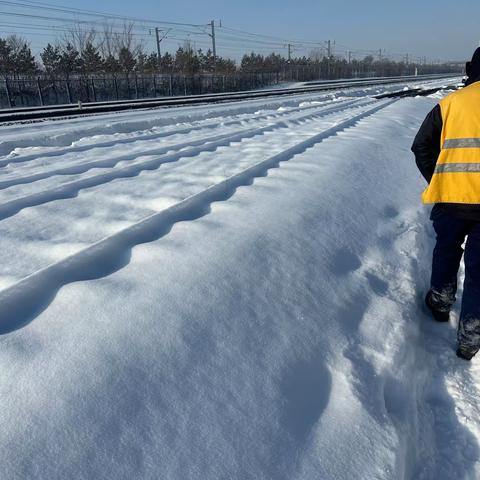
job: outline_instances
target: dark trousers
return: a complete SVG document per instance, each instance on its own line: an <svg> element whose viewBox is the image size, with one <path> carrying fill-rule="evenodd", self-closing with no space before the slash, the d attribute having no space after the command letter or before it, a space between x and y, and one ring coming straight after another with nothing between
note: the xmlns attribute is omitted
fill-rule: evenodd
<svg viewBox="0 0 480 480"><path fill-rule="evenodd" d="M457 276L462 256L464 252L462 246L466 239L464 260L465 264L465 278L461 312L458 333L458 341L460 345L477 352L480 348L480 222L461 218L445 212L434 212L432 214L433 225L438 238L433 254L432 277L431 276L432 300L440 309L449 310L455 301L455 297L457 289Z"/></svg>

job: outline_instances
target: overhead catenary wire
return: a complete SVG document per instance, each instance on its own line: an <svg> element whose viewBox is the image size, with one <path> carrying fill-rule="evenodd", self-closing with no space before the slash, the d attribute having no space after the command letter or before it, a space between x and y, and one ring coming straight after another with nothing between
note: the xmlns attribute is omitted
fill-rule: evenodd
<svg viewBox="0 0 480 480"><path fill-rule="evenodd" d="M6 27L2 33L15 34L25 34L29 27L34 36L40 35L54 38L57 33L70 33L73 26L88 29L104 29L100 33L107 36L107 28L112 35L120 35L122 26L119 22L132 26L128 34L155 43L155 28L170 29L169 34L164 38L166 46L172 47L172 42L193 43L207 49L212 45L208 38L211 22L199 23L186 23L116 14L61 5L35 0L0 0L0 5L13 7L17 10L0 11L1 18L7 22L0 22L0 27ZM248 31L223 25L215 25L216 40L219 56L227 52L285 52L289 51L308 57L311 52L317 50L325 52L327 40L296 39ZM341 44L334 44L334 56L351 59L361 55L378 56L379 49L360 49ZM406 58L406 54L382 51L381 59ZM423 63L427 63L425 57L419 57ZM17 23L23 20L30 23Z"/></svg>
<svg viewBox="0 0 480 480"><path fill-rule="evenodd" d="M74 7L54 6L50 4L42 2L30 1L25 0L21 1L0 0L0 4L25 8L30 8L35 7L35 8L66 13L89 16L100 17L108 19L116 18L117 19L156 24L175 25L179 26L202 27L206 24L198 24L175 22L142 18L95 11L79 9Z"/></svg>

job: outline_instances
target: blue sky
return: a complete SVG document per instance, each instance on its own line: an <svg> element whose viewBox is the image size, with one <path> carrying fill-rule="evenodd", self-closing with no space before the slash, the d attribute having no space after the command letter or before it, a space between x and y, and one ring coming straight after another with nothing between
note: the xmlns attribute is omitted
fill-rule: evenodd
<svg viewBox="0 0 480 480"><path fill-rule="evenodd" d="M363 56L365 51L383 49L389 54L396 53L398 58L407 53L413 57L426 56L430 59L466 59L479 44L480 32L478 25L480 14L480 2L469 0L429 0L418 2L407 0L401 2L373 0L368 1L336 0L315 1L311 0L251 0L231 1L209 0L180 0L170 1L148 0L136 1L128 0L92 0L72 1L42 0L50 4L98 11L155 20L199 24L205 24L212 19L222 22L222 26L278 37L285 40L278 40L256 37L250 42L235 37L234 33L223 30L218 31L218 54L237 57L245 50L255 50L263 52L273 49L286 52L286 40L318 42L322 45L325 40L335 41L334 52L340 54L350 50L358 52L352 55ZM169 50L174 50L183 38L189 38L197 48L206 48L210 42L205 29L197 28L194 35L185 31L172 30L162 46ZM34 36L26 27L14 27L7 25L0 26L1 36L13 30L21 32L32 40L34 50L53 38L46 32ZM148 50L155 49L153 35L146 29L143 38ZM26 12L26 9L1 4L0 12ZM300 44L293 48L299 54L306 54L313 46ZM46 15L40 10L31 8L29 12ZM16 17L7 21L20 22L25 21ZM2 22L8 19L2 15Z"/></svg>

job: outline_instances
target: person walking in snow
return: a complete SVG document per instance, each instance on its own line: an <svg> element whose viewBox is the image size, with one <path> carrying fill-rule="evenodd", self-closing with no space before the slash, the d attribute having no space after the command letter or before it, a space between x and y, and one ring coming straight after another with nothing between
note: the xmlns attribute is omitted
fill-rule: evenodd
<svg viewBox="0 0 480 480"><path fill-rule="evenodd" d="M443 98L427 116L415 138L412 148L418 168L429 184L422 196L423 203L434 204L430 217L438 239L433 254L431 287L426 296L425 304L438 322L448 322L450 310L456 299L458 269L464 252L462 247L465 241L465 280L457 339L458 343L457 356L470 361L480 348L480 47L475 52L471 61L466 64L467 81L464 88Z"/></svg>

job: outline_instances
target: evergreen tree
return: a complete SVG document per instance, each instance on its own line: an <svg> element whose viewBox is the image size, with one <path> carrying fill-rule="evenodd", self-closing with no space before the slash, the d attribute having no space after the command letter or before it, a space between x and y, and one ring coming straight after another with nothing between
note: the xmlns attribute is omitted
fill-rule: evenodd
<svg viewBox="0 0 480 480"><path fill-rule="evenodd" d="M98 73L102 71L104 67L104 63L102 58L98 50L91 42L87 42L85 47L81 54L81 60L83 69L85 73Z"/></svg>
<svg viewBox="0 0 480 480"><path fill-rule="evenodd" d="M183 47L179 47L176 53L175 58L175 70L183 74L188 75L192 75L198 72L200 68L200 62L199 58L192 48L190 44L186 44L184 48Z"/></svg>
<svg viewBox="0 0 480 480"><path fill-rule="evenodd" d="M181 73L185 71L185 55L183 47L179 47L176 52L175 54L174 61L174 70L179 73Z"/></svg>
<svg viewBox="0 0 480 480"><path fill-rule="evenodd" d="M221 57L217 59L216 67L217 71L223 74L233 74L235 73L237 69L235 61L230 59L226 59Z"/></svg>
<svg viewBox="0 0 480 480"><path fill-rule="evenodd" d="M279 54L271 53L267 57L263 58L262 66L261 67L261 71L266 72L278 72L282 70L284 66L287 62L287 60ZM296 64L295 59L291 63Z"/></svg>
<svg viewBox="0 0 480 480"><path fill-rule="evenodd" d="M32 74L36 73L37 69L34 56L32 55L31 50L27 44L25 43L16 54L13 58L14 73L19 74Z"/></svg>
<svg viewBox="0 0 480 480"><path fill-rule="evenodd" d="M136 63L136 71L140 73L144 73L146 69L147 56L145 53L141 52L137 54Z"/></svg>
<svg viewBox="0 0 480 480"><path fill-rule="evenodd" d="M245 54L242 59L241 64L241 70L245 72L256 72L261 71L263 67L263 63L264 59L262 55L256 54L253 51L249 54Z"/></svg>
<svg viewBox="0 0 480 480"><path fill-rule="evenodd" d="M104 61L104 67L105 71L112 74L117 73L120 71L120 65L118 60L112 55L108 55L106 59Z"/></svg>
<svg viewBox="0 0 480 480"><path fill-rule="evenodd" d="M122 47L119 52L118 62L120 66L121 70L128 74L133 71L137 63L130 49L126 47Z"/></svg>
<svg viewBox="0 0 480 480"><path fill-rule="evenodd" d="M170 53L168 52L167 52L161 57L160 62L160 69L161 73L172 73L174 68L174 59Z"/></svg>
<svg viewBox="0 0 480 480"><path fill-rule="evenodd" d="M216 66L215 61L212 50L208 49L205 55L203 55L202 70L206 72L212 72L214 71ZM217 64L218 62L219 58L218 60L217 58Z"/></svg>
<svg viewBox="0 0 480 480"><path fill-rule="evenodd" d="M144 71L147 72L151 73L158 72L159 68L159 64L157 54L155 53L151 53L146 59L144 65Z"/></svg>
<svg viewBox="0 0 480 480"><path fill-rule="evenodd" d="M61 70L61 57L60 50L58 46L53 47L49 42L40 55L41 58L46 71L50 75L58 74Z"/></svg>
<svg viewBox="0 0 480 480"><path fill-rule="evenodd" d="M37 68L34 57L27 42L22 38L15 35L11 35L5 39L0 39L0 72L4 74L12 74L16 75L23 74L31 74L36 72Z"/></svg>
<svg viewBox="0 0 480 480"><path fill-rule="evenodd" d="M82 65L81 57L79 53L72 44L68 43L61 49L60 66L60 72L68 77L72 74L77 73L80 69Z"/></svg>
<svg viewBox="0 0 480 480"><path fill-rule="evenodd" d="M12 55L11 57L12 50L6 39L0 38L0 75L5 75L11 72L12 64Z"/></svg>

